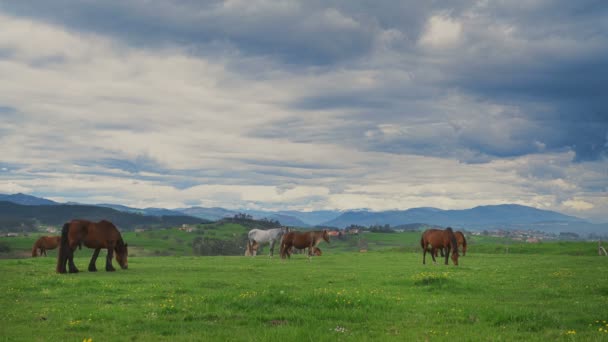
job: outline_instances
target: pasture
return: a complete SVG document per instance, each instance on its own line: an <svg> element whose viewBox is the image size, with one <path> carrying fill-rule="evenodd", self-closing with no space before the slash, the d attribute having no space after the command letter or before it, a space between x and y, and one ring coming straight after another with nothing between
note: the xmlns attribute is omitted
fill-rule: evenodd
<svg viewBox="0 0 608 342"><path fill-rule="evenodd" d="M198 257L194 256L130 257L128 270L60 275L55 273L55 257L0 260L0 321L0 340L45 341L81 341L89 338L93 341L213 341L304 340L324 341L343 340L445 341L449 340L524 341L608 341L608 259L583 252L578 256L571 251L593 244L552 245L546 244L527 247L538 250L521 253L495 253L492 246L483 246L481 254L470 245L470 254L461 258L459 267L421 264L422 255L412 247L383 249L362 253L340 251L349 244L337 244L332 241L332 245L321 244L324 254L309 263L304 255L295 255L286 262L278 258L233 256ZM84 271L93 250L76 251L76 264ZM399 239L408 236L390 234Z"/></svg>

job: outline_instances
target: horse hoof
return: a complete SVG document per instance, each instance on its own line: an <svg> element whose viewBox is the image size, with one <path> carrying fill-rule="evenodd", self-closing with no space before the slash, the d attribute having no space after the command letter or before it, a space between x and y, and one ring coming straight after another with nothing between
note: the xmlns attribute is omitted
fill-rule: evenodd
<svg viewBox="0 0 608 342"><path fill-rule="evenodd" d="M110 272L114 272L116 270L113 268L107 268L106 271Z"/></svg>
<svg viewBox="0 0 608 342"><path fill-rule="evenodd" d="M70 271L69 269L69 273L79 273L79 270L75 269L71 269Z"/></svg>
<svg viewBox="0 0 608 342"><path fill-rule="evenodd" d="M97 269L95 268L89 268L88 271L91 272L97 272Z"/></svg>

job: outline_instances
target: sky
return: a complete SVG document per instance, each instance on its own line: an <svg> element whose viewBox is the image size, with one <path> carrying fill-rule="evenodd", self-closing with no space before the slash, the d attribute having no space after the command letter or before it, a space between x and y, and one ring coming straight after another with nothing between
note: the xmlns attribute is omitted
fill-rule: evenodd
<svg viewBox="0 0 608 342"><path fill-rule="evenodd" d="M179 208L192 206L278 210L342 210L366 208L377 211L421 207L464 209L482 205L513 203L561 212L597 222L608 222L608 6L602 1L372 1L350 0L337 1L245 0L207 1L169 0L95 1L0 1L0 193L25 193L62 202L113 203L137 207Z"/></svg>

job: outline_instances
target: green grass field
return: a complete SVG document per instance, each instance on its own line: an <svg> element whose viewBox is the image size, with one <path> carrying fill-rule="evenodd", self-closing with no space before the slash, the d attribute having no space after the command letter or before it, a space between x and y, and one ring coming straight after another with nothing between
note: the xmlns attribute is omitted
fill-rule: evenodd
<svg viewBox="0 0 608 342"><path fill-rule="evenodd" d="M421 264L422 254L415 249L419 234L377 234L364 236L370 248L368 253L352 252L358 242L333 240L331 245L321 244L324 254L308 262L303 255L294 255L291 260L281 262L280 258L232 256L200 257L188 255L188 248L175 248L176 256L145 257L147 251L164 249L180 240L187 240L187 232L163 231L147 236L126 234L129 243L139 247L140 255L129 257L129 270L61 275L55 273L55 253L47 258L0 259L0 292L0 340L45 341L145 341L257 341L296 340L331 341L336 340L455 341L608 341L608 258L595 256L593 243L547 243L536 245L523 245L495 242L471 241L469 254L462 258L460 267ZM85 270L92 250L76 251L76 265ZM29 247L24 241L10 240L15 250ZM103 251L97 267L103 269ZM507 244L511 253L504 253Z"/></svg>

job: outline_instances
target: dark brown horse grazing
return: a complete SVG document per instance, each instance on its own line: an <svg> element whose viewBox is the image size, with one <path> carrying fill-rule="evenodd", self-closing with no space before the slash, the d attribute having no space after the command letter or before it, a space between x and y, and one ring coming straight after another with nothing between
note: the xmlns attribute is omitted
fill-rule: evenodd
<svg viewBox="0 0 608 342"><path fill-rule="evenodd" d="M40 256L45 255L46 257L46 250L50 250L54 249L58 247L60 242L60 236L43 236L36 240L33 246L32 251L32 257Z"/></svg>
<svg viewBox="0 0 608 342"><path fill-rule="evenodd" d="M448 265L448 258L450 255L450 251L453 251L451 257L453 263L457 266L458 264L458 245L453 231L451 227L449 227L444 230L432 229L426 230L422 235L420 243L423 250L423 264L425 264L426 253L429 251L429 244L430 246L430 253L435 264L436 262L435 257L437 250L445 248L445 264Z"/></svg>
<svg viewBox="0 0 608 342"><path fill-rule="evenodd" d="M281 243L280 254L282 259L285 259L286 257L290 257L290 251L292 247L300 249L308 248L308 258L310 259L315 250L312 248L316 248L321 241L324 240L328 243L330 243L328 231L324 230L322 231L314 231L300 232L294 231L286 233L283 237Z"/></svg>
<svg viewBox="0 0 608 342"><path fill-rule="evenodd" d="M465 256L466 254L467 247L467 243L466 239L464 235L461 231L456 231L454 234L456 238L458 245L458 246L462 246L462 255Z"/></svg>
<svg viewBox="0 0 608 342"><path fill-rule="evenodd" d="M66 273L66 262L69 264L69 273L76 273L78 270L73 261L73 254L77 246L84 245L95 250L89 264L88 270L92 272L97 271L95 263L101 249L104 248L108 250L106 258L106 271L115 271L112 262L112 258L115 251L116 259L122 269L127 269L128 246L123 240L119 231L111 222L104 220L96 223L84 220L73 220L64 224L62 229L61 242L59 251L56 271L59 273Z"/></svg>

